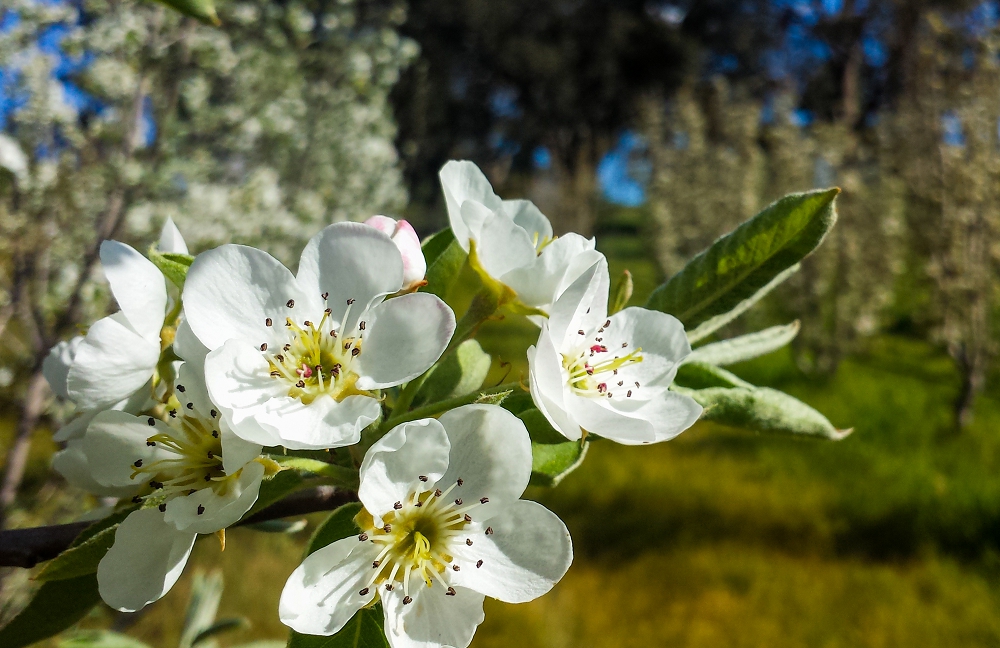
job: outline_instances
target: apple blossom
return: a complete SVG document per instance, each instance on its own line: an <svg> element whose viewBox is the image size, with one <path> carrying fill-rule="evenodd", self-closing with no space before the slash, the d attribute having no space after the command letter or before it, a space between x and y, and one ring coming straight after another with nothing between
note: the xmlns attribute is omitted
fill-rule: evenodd
<svg viewBox="0 0 1000 648"><path fill-rule="evenodd" d="M362 429L382 415L378 390L404 383L424 373L442 355L455 329L453 311L433 294L413 293L385 300L402 289L403 265L399 250L389 237L374 228L358 223L337 223L316 234L303 251L296 276L263 250L228 244L197 256L188 273L183 294L185 318L196 338L210 351L204 362L208 391L236 433L256 443L302 449L328 448L358 443Z"/></svg>
<svg viewBox="0 0 1000 648"><path fill-rule="evenodd" d="M439 174L446 202L450 225L458 243L470 254L475 265L490 278L505 285L515 293L519 302L530 309L537 309L547 313L556 297L583 272L603 256L595 250L595 241L573 233L554 238L550 221L528 200L501 200L494 192L487 178L474 163L467 161L450 161L444 165Z"/></svg>
<svg viewBox="0 0 1000 648"><path fill-rule="evenodd" d="M339 631L360 608L382 600L386 635L393 648L448 646L466 648L483 617L483 602L486 595L507 602L527 602L549 591L565 573L573 558L568 529L553 513L537 503L519 499L527 485L531 468L530 438L522 422L507 411L493 405L469 405L446 412L439 420L427 419L405 423L393 429L368 450L361 467L359 497L365 509L355 518L363 533L337 541L313 553L292 573L281 595L278 612L283 623L304 634L331 635Z"/></svg>
<svg viewBox="0 0 1000 648"><path fill-rule="evenodd" d="M144 507L130 514L116 531L114 544L99 564L97 576L101 597L109 606L124 611L135 611L163 596L173 586L184 567L197 534L215 533L237 522L255 502L266 466L256 460L262 447L234 436L208 397L200 373L193 367L181 364L175 389L176 407L169 409L165 420L110 410L96 414L81 441L93 479L106 488L133 488L133 501Z"/></svg>
<svg viewBox="0 0 1000 648"><path fill-rule="evenodd" d="M691 351L682 323L670 315L641 308L628 308L608 317L609 276L606 261L601 260L577 279L558 299L547 322L543 325L536 345L528 349L530 390L534 402L553 427L571 440L580 439L585 431L625 444L646 444L671 439L694 423L703 410L692 398L668 390L681 363Z"/></svg>
<svg viewBox="0 0 1000 648"><path fill-rule="evenodd" d="M389 236L400 252L403 262L403 291L412 291L424 284L424 280L427 268L419 238L410 223L405 220L397 220L381 215L377 215L365 220L364 224L374 227Z"/></svg>

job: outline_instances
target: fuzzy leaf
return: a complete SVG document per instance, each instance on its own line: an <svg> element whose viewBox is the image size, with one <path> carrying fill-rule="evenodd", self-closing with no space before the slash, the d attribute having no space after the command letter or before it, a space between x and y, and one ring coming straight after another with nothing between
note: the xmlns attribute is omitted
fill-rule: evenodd
<svg viewBox="0 0 1000 648"><path fill-rule="evenodd" d="M711 318L700 324L694 329L687 332L688 341L693 344L709 336L747 311L755 305L775 288L785 281L801 268L797 264L778 274L773 280L746 299L742 301L729 311Z"/></svg>
<svg viewBox="0 0 1000 648"><path fill-rule="evenodd" d="M612 290L609 302L609 307L608 314L610 315L618 312L625 308L632 296L634 287L631 273L627 270L624 270L622 275Z"/></svg>
<svg viewBox="0 0 1000 648"><path fill-rule="evenodd" d="M149 250L149 259L163 274L169 280L180 289L184 289L183 288L187 273L194 259L194 256L177 253L162 253L154 247Z"/></svg>
<svg viewBox="0 0 1000 648"><path fill-rule="evenodd" d="M760 387L716 387L694 390L676 387L677 391L690 396L705 408L702 419L756 432L781 433L818 437L833 440L839 440L847 436L852 430L838 430L818 411L787 394L773 389Z"/></svg>
<svg viewBox="0 0 1000 648"><path fill-rule="evenodd" d="M62 632L82 619L100 600L96 574L88 574L69 579L45 582L36 592L26 607L0 630L0 646L7 648L22 648Z"/></svg>
<svg viewBox="0 0 1000 648"><path fill-rule="evenodd" d="M674 315L688 328L693 328L712 318L729 312L770 284L779 275L799 262L819 245L836 221L835 199L841 190L836 188L789 195L772 204L691 260L683 269L654 291L646 307Z"/></svg>
<svg viewBox="0 0 1000 648"><path fill-rule="evenodd" d="M428 373L413 401L413 406L419 406L465 395L480 388L488 373L492 362L491 356L483 351L477 340L466 340L459 345L454 352L448 355Z"/></svg>
<svg viewBox="0 0 1000 648"><path fill-rule="evenodd" d="M674 381L675 385L691 389L704 389L712 387L737 387L754 388L755 386L732 373L716 366L698 362L691 362L680 366Z"/></svg>
<svg viewBox="0 0 1000 648"><path fill-rule="evenodd" d="M530 481L532 485L553 487L581 464L586 454L588 444L570 440L554 429L541 412L532 406L516 413L525 425L531 438L532 458L532 471Z"/></svg>
<svg viewBox="0 0 1000 648"><path fill-rule="evenodd" d="M427 284L420 288L420 292L429 292L445 300L450 289L457 279L467 258L467 254L457 242L450 228L446 228L426 239L422 245L422 249L427 267L426 276Z"/></svg>
<svg viewBox="0 0 1000 648"><path fill-rule="evenodd" d="M685 359L685 363L698 362L719 366L725 366L751 359L770 353L790 343L800 330L800 325L797 320L787 325L771 327L767 329L714 343L697 348Z"/></svg>
<svg viewBox="0 0 1000 648"><path fill-rule="evenodd" d="M80 533L65 551L55 558L47 562L34 578L42 582L69 579L96 572L100 561L112 546L118 525L131 513L140 507L132 505L95 522Z"/></svg>

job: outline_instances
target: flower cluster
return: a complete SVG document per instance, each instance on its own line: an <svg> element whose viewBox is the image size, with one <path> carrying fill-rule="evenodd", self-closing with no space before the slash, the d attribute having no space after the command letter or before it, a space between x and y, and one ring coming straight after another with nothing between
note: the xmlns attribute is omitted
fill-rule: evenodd
<svg viewBox="0 0 1000 648"><path fill-rule="evenodd" d="M387 641L394 647L467 646L483 616L484 597L523 603L546 593L562 578L573 558L567 527L546 507L520 499L532 475L532 438L522 419L501 406L512 389L479 390L424 399L422 407L410 408L421 386L477 326L457 326L453 310L433 292L423 292L428 263L410 224L377 215L365 223L336 223L317 233L303 249L295 274L262 249L226 244L191 257L179 232L169 220L148 259L127 245L109 240L101 248L101 262L120 311L94 323L86 334L55 346L43 368L55 393L76 403L78 415L55 436L65 444L54 465L70 482L99 495L120 498L114 544L100 562L97 575L101 597L114 608L133 612L163 596L179 578L198 534L216 534L224 544L225 530L253 512L263 488L282 470L303 470L311 476L354 474L330 482L357 493L356 533L315 549L291 575L280 598L279 616L300 634L331 635L341 630L360 609L381 604ZM498 308L527 315L540 327L538 342L527 350L529 397L546 422L572 445L594 436L632 445L669 440L694 423L702 410L691 398L669 389L678 367L691 351L682 325L670 315L633 307L610 314L608 264L591 241L573 233L556 238L546 217L529 201L502 201L472 162L449 162L440 173L454 240Z"/></svg>

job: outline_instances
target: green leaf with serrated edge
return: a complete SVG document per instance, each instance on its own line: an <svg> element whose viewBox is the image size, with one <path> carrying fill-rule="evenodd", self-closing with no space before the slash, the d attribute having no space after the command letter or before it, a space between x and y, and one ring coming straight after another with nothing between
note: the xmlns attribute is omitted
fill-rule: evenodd
<svg viewBox="0 0 1000 648"><path fill-rule="evenodd" d="M486 378L492 363L492 357L483 351L477 340L466 340L457 347L454 353L449 354L439 363L431 369L413 400L411 407L417 407L468 394L480 388Z"/></svg>
<svg viewBox="0 0 1000 648"><path fill-rule="evenodd" d="M126 508L99 520L82 531L66 550L45 564L34 579L42 582L68 579L95 572L100 561L113 544L117 527L128 515L140 507L136 505L131 505Z"/></svg>
<svg viewBox="0 0 1000 648"><path fill-rule="evenodd" d="M333 511L315 531L309 541L304 556L305 557L326 546L344 538L360 533L361 531L356 525L354 521L355 516L361 511L363 505L359 502L345 504Z"/></svg>
<svg viewBox="0 0 1000 648"><path fill-rule="evenodd" d="M257 500L251 508L243 517L249 517L293 492L308 486L308 481L298 472L294 470L284 470L268 478L264 479L261 483Z"/></svg>
<svg viewBox="0 0 1000 648"><path fill-rule="evenodd" d="M383 615L381 603L371 607L359 610L345 626L336 634L332 636L325 636L303 635L292 631L286 648L390 648L383 627Z"/></svg>
<svg viewBox="0 0 1000 648"><path fill-rule="evenodd" d="M818 411L791 396L773 389L760 387L755 388L737 387L730 388L718 387L694 390L674 386L676 391L690 396L705 408L702 419L756 432L792 434L839 440L850 434L851 430L838 430Z"/></svg>
<svg viewBox="0 0 1000 648"><path fill-rule="evenodd" d="M349 622L334 636L323 636L303 635L295 632L291 632L287 648L388 648L383 628L383 616L381 604L359 610ZM361 530L355 525L354 518L362 510L361 503L350 503L342 506L329 515L314 533L307 546L305 557L334 542L358 534Z"/></svg>
<svg viewBox="0 0 1000 648"><path fill-rule="evenodd" d="M697 343L731 322L751 308L779 285L785 281L801 268L800 264L796 264L779 274L770 282L751 296L739 303L736 307L725 313L711 318L700 324L694 329L687 332L688 341L692 344Z"/></svg>
<svg viewBox="0 0 1000 648"><path fill-rule="evenodd" d="M89 630L76 633L59 641L58 648L150 648L147 644L123 634L107 630Z"/></svg>
<svg viewBox="0 0 1000 648"><path fill-rule="evenodd" d="M621 276L611 292L608 313L610 315L618 312L625 308L632 296L634 287L631 273L626 269Z"/></svg>
<svg viewBox="0 0 1000 648"><path fill-rule="evenodd" d="M182 14L192 17L206 24L217 26L221 24L218 18L214 4L211 0L158 0L163 4L177 11Z"/></svg>
<svg viewBox="0 0 1000 648"><path fill-rule="evenodd" d="M693 328L711 318L728 312L769 284L778 275L799 262L819 245L836 221L835 199L840 189L828 189L786 196L772 204L691 260L683 269L654 291L648 300L647 307L674 315L688 328Z"/></svg>
<svg viewBox="0 0 1000 648"><path fill-rule="evenodd" d="M161 253L153 246L149 252L149 260L162 272L164 276L180 289L184 289L183 288L187 273L194 259L194 256L178 253Z"/></svg>
<svg viewBox="0 0 1000 648"><path fill-rule="evenodd" d="M62 632L82 619L100 600L96 574L89 574L70 579L46 582L38 589L26 607L0 630L0 645L4 648L22 648Z"/></svg>
<svg viewBox="0 0 1000 648"><path fill-rule="evenodd" d="M761 331L744 335L710 344L695 349L683 362L700 362L712 365L725 366L752 359L772 352L787 345L793 340L800 330L800 325L797 320L787 325L770 327Z"/></svg>
<svg viewBox="0 0 1000 648"><path fill-rule="evenodd" d="M450 228L446 228L426 239L422 245L422 249L427 267L425 278L428 284L421 287L419 291L432 293L444 300L457 279L467 258L467 254L457 242Z"/></svg>
<svg viewBox="0 0 1000 648"><path fill-rule="evenodd" d="M532 442L532 470L529 484L533 485L553 487L574 470L581 465L585 457L589 443L577 441L565 441L557 444Z"/></svg>

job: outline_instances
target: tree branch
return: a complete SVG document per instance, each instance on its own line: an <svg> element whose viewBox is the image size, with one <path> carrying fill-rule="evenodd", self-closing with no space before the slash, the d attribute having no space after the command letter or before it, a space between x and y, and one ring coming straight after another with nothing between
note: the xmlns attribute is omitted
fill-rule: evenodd
<svg viewBox="0 0 1000 648"><path fill-rule="evenodd" d="M68 548L74 539L94 522L77 522L66 524L0 531L0 567L13 567L30 568L41 562L52 559ZM357 501L357 493L350 491L338 490L330 486L320 486L294 493L285 498L238 522L234 527L292 516L299 516L315 512L333 510L346 503Z"/></svg>

